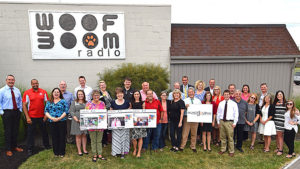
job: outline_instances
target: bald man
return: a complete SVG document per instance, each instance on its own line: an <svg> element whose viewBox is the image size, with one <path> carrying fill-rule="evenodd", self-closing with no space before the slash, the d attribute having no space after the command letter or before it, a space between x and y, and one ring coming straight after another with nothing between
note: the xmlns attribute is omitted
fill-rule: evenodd
<svg viewBox="0 0 300 169"><path fill-rule="evenodd" d="M149 83L147 82L143 82L142 85L142 90L140 90L141 95L142 99L142 101L145 101L147 96L146 97L146 93L150 88ZM153 98L158 99L158 98L155 92L153 90Z"/></svg>

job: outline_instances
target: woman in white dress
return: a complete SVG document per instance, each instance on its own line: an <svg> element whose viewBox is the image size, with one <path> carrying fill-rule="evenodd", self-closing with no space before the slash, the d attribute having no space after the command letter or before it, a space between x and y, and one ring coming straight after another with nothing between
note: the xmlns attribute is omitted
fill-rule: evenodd
<svg viewBox="0 0 300 169"><path fill-rule="evenodd" d="M271 94L270 96L269 94L265 96L263 100L263 104L261 110L260 118L259 133L264 135L264 139L265 143L264 148L264 152L268 152L270 151L271 135L276 135L276 130L274 120L273 122L274 118L275 108L273 104L272 105Z"/></svg>

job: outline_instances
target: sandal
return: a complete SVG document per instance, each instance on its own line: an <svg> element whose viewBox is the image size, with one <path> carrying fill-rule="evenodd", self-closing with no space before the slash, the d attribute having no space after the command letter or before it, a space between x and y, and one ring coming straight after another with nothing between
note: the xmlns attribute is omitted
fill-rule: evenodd
<svg viewBox="0 0 300 169"><path fill-rule="evenodd" d="M264 149L265 154L266 153L271 151L269 150Z"/></svg>
<svg viewBox="0 0 300 169"><path fill-rule="evenodd" d="M108 160L102 156L103 155L98 155L98 158L101 160Z"/></svg>
<svg viewBox="0 0 300 169"><path fill-rule="evenodd" d="M252 150L254 150L254 145L251 145L250 148Z"/></svg>
<svg viewBox="0 0 300 169"><path fill-rule="evenodd" d="M285 157L288 158L292 158L294 156L289 154Z"/></svg>
<svg viewBox="0 0 300 169"><path fill-rule="evenodd" d="M83 154L88 155L90 153L86 152L83 152Z"/></svg>
<svg viewBox="0 0 300 169"><path fill-rule="evenodd" d="M277 153L279 150L279 148L276 148L274 151L274 153Z"/></svg>
<svg viewBox="0 0 300 169"><path fill-rule="evenodd" d="M97 161L97 156L93 156L92 161L95 162Z"/></svg>
<svg viewBox="0 0 300 169"><path fill-rule="evenodd" d="M283 150L278 150L277 154L275 155L280 156L283 154Z"/></svg>
<svg viewBox="0 0 300 169"><path fill-rule="evenodd" d="M294 153L292 153L292 156L295 157L297 155Z"/></svg>

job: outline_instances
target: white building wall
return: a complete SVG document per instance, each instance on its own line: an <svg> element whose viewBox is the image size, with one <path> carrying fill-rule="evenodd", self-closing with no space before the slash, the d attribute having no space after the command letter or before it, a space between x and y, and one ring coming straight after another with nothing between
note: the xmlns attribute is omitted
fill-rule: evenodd
<svg viewBox="0 0 300 169"><path fill-rule="evenodd" d="M20 4L0 3L0 82L1 86L5 84L5 77L8 73L16 76L16 83L26 87L30 87L30 80L34 78L38 79L40 83L40 87L49 90L57 86L60 80L65 80L71 92L78 84L78 76L83 75L87 78L87 85L96 88L98 79L97 73L102 72L106 69L114 68L118 65L124 63L135 63L139 64L148 63L158 63L165 67L169 67L170 64L169 53L171 29L171 5L106 5L56 4ZM126 60L32 60L29 24L28 10L82 11L111 12L124 12L125 18L126 54Z"/></svg>

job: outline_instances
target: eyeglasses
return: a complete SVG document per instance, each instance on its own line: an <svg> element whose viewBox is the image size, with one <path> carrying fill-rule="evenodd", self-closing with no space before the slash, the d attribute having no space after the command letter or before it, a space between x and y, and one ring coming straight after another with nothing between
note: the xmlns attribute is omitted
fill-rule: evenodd
<svg viewBox="0 0 300 169"><path fill-rule="evenodd" d="M160 95L163 96L168 96L166 95Z"/></svg>
<svg viewBox="0 0 300 169"><path fill-rule="evenodd" d="M256 100L256 97L249 97L251 98L255 100Z"/></svg>
<svg viewBox="0 0 300 169"><path fill-rule="evenodd" d="M293 103L287 103L287 105L293 105Z"/></svg>

